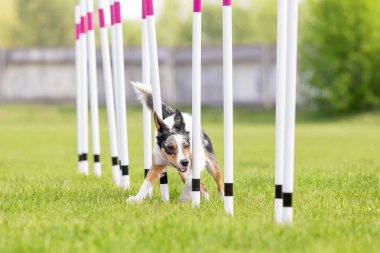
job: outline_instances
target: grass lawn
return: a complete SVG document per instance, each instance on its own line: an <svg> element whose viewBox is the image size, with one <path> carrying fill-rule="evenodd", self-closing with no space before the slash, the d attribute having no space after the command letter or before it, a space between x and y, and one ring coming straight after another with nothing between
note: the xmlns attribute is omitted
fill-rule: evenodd
<svg viewBox="0 0 380 253"><path fill-rule="evenodd" d="M104 175L101 179L78 175L76 161L76 135L75 112L73 107L40 105L24 106L0 105L0 252L217 252L380 252L380 113L370 113L336 118L322 117L299 112L296 133L296 145L294 209L294 223L292 227L279 227L273 221L274 127L274 112L257 112L246 109L235 109L235 215L232 219L224 214L223 203L218 199L215 186L210 176L204 171L202 179L211 191L211 202L202 202L201 208L193 210L190 204L179 204L178 200L182 183L174 170L169 171L170 203L165 204L160 201L158 185L153 198L140 205L127 205L125 201L129 194L135 194L143 180L142 123L140 107L129 108L128 113L132 190L128 192L116 189L111 181L108 139L105 110L101 110L102 158ZM223 165L223 131L221 111L206 109L203 115L204 128L213 141L219 163Z"/></svg>

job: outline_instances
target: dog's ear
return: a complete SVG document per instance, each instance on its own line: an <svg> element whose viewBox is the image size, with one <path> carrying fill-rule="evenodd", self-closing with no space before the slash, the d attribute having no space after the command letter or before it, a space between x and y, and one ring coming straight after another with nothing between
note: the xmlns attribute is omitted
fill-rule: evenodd
<svg viewBox="0 0 380 253"><path fill-rule="evenodd" d="M180 131L185 130L185 125L183 117L180 111L178 110L176 110L174 116L174 123L173 127L176 131Z"/></svg>
<svg viewBox="0 0 380 253"><path fill-rule="evenodd" d="M161 120L155 111L153 113L154 121L156 129L159 133L163 133L167 131L169 131L169 129L166 124L165 124L163 120Z"/></svg>

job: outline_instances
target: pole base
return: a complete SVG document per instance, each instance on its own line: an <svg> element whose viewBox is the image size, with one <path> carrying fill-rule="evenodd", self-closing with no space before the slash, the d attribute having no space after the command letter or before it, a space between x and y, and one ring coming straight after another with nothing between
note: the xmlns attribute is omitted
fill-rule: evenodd
<svg viewBox="0 0 380 253"><path fill-rule="evenodd" d="M282 197L281 199L276 198L275 200L274 198L274 218L276 223L278 224L282 224L283 222L283 201Z"/></svg>
<svg viewBox="0 0 380 253"><path fill-rule="evenodd" d="M195 207L199 207L200 205L200 191L192 191L191 194L192 201L192 205L193 209Z"/></svg>
<svg viewBox="0 0 380 253"><path fill-rule="evenodd" d="M129 190L130 186L130 179L129 175L124 175L123 177L122 175L121 182L121 188L126 189L124 190Z"/></svg>
<svg viewBox="0 0 380 253"><path fill-rule="evenodd" d="M231 215L232 217L233 213L233 196L225 196L224 199L224 205L226 214Z"/></svg>
<svg viewBox="0 0 380 253"><path fill-rule="evenodd" d="M120 169L118 165L113 165L112 168L112 178L115 184L118 185L120 180L120 173L119 171Z"/></svg>
<svg viewBox="0 0 380 253"><path fill-rule="evenodd" d="M95 162L94 165L94 175L98 177L101 177L102 173L101 168L101 163L99 162Z"/></svg>
<svg viewBox="0 0 380 253"><path fill-rule="evenodd" d="M292 207L283 207L283 215L282 219L284 224L286 224L291 225L293 220L293 211Z"/></svg>

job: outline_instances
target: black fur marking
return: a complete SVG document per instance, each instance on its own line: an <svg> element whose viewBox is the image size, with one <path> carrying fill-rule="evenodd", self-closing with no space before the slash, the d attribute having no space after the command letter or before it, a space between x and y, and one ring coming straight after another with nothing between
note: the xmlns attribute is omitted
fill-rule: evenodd
<svg viewBox="0 0 380 253"><path fill-rule="evenodd" d="M182 114L177 110L176 110L174 118L174 123L173 128L171 131L164 122L164 121L159 118L155 112L154 113L154 118L156 126L157 129L158 127L158 132L156 137L158 146L161 148L159 149L165 148L166 153L171 154L176 154L171 150L169 150L164 146L165 142L170 136L175 135L183 135L186 140L190 143L190 137L189 133L185 129L185 125Z"/></svg>
<svg viewBox="0 0 380 253"><path fill-rule="evenodd" d="M175 113L174 109L162 102L161 104L162 108L162 115L163 119L165 119L170 116L174 114ZM153 100L152 94L145 94L145 101L148 108L152 111L154 111Z"/></svg>
<svg viewBox="0 0 380 253"><path fill-rule="evenodd" d="M173 127L176 132L180 132L185 131L185 125L183 117L180 111L178 110L176 110L174 116L174 122Z"/></svg>
<svg viewBox="0 0 380 253"><path fill-rule="evenodd" d="M170 146L165 146L164 148L166 153L169 155L175 155L177 152L178 151L174 148Z"/></svg>
<svg viewBox="0 0 380 253"><path fill-rule="evenodd" d="M152 113L154 114L154 120L156 128L159 134L161 133L162 134L169 131L169 128L168 127L164 122L157 114L156 112Z"/></svg>
<svg viewBox="0 0 380 253"><path fill-rule="evenodd" d="M164 103L162 103L162 115L163 119L165 119L170 116L174 114L175 113L174 109Z"/></svg>
<svg viewBox="0 0 380 253"><path fill-rule="evenodd" d="M203 140L202 140L204 148L210 153L213 154L215 154L213 148L211 141L208 135L204 132L203 133Z"/></svg>

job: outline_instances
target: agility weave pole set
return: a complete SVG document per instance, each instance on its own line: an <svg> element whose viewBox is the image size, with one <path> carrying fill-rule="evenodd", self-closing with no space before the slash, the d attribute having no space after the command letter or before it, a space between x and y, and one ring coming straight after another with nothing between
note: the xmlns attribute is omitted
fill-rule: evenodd
<svg viewBox="0 0 380 253"><path fill-rule="evenodd" d="M291 224L293 220L292 196L294 185L294 155L296 94L297 56L298 9L298 0L278 0L277 37L277 61L276 94L276 141L275 184L274 215L275 221L280 224Z"/></svg>
<svg viewBox="0 0 380 253"><path fill-rule="evenodd" d="M99 26L106 98L107 114L112 166L112 177L116 184L126 190L130 186L125 85L123 35L120 0L111 0L109 7L106 0L98 0ZM88 84L90 88L91 124L92 128L94 161L94 172L96 176L101 176L98 103L96 72L95 35L93 20L93 0L81 0L75 8L76 50L77 120L78 138L79 172L88 174ZM232 81L232 19L231 0L223 0L223 71L224 125L225 193L224 200L226 213L233 215L233 104ZM200 205L200 173L202 164L201 119L201 0L193 0L193 37L192 92L193 137L192 204L195 207ZM158 116L162 119L161 97L155 21L153 4L153 0L142 0L142 80L144 84L152 84L153 106ZM143 109L144 157L144 174L146 175L152 165L151 114L144 104ZM169 191L166 170L160 180L161 197L165 201L169 201ZM111 56L108 38L108 23L110 23L111 37ZM110 12L110 22L107 22L106 11Z"/></svg>

